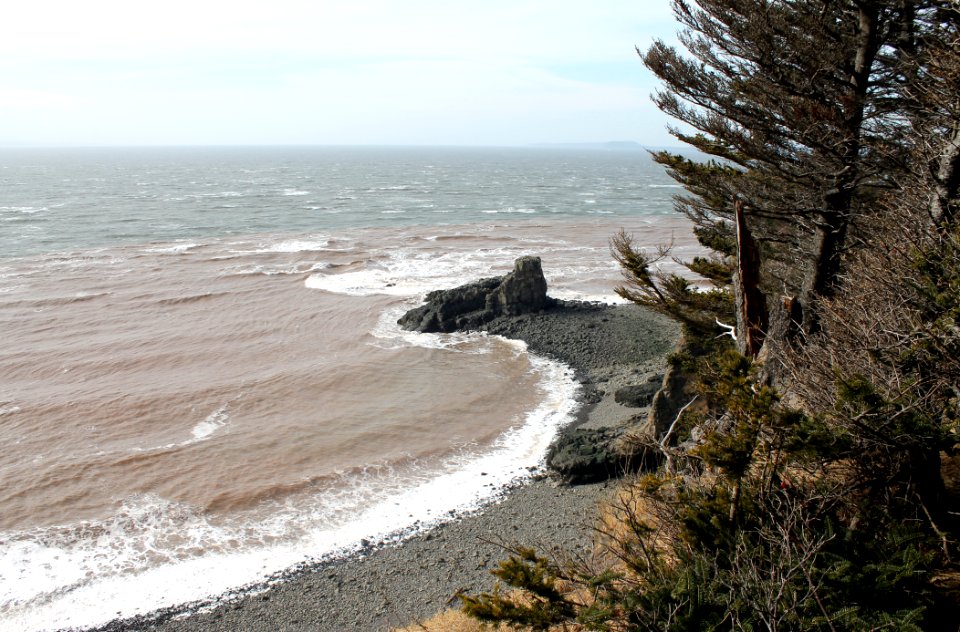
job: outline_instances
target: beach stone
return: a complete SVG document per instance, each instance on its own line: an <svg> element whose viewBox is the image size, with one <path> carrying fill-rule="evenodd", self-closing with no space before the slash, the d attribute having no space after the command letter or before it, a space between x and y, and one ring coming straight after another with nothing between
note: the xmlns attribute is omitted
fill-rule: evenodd
<svg viewBox="0 0 960 632"><path fill-rule="evenodd" d="M652 402L656 393L660 390L662 381L662 376L656 376L644 383L625 386L615 391L614 396L615 402L628 407L639 408L649 406Z"/></svg>
<svg viewBox="0 0 960 632"><path fill-rule="evenodd" d="M438 290L428 294L424 305L410 310L399 319L398 323L403 329L425 333L444 333L476 329L500 316L514 316L541 311L553 303L546 293L547 287L539 257L525 256L516 260L513 271L504 276L487 278L448 290Z"/></svg>

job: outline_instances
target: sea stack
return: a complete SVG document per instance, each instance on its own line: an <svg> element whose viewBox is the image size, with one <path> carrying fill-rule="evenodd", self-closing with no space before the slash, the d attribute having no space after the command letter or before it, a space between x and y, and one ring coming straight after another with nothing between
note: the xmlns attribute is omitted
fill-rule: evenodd
<svg viewBox="0 0 960 632"><path fill-rule="evenodd" d="M525 256L516 259L513 271L503 276L484 279L448 290L439 290L429 293L423 306L410 310L397 321L404 329L426 333L448 332L476 329L499 316L513 316L540 311L550 306L554 301L546 296L547 287L539 257Z"/></svg>

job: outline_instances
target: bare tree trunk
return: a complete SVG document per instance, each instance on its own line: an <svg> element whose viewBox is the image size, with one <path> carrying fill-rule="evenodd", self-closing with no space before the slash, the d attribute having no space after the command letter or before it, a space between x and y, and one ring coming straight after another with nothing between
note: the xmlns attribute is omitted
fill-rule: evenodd
<svg viewBox="0 0 960 632"><path fill-rule="evenodd" d="M960 193L960 123L957 123L946 141L940 153L934 174L934 193L931 200L930 214L937 229L943 231L953 224L957 210L956 205L957 198Z"/></svg>
<svg viewBox="0 0 960 632"><path fill-rule="evenodd" d="M747 226L742 203L739 199L735 205L737 249L737 270L734 284L737 307L737 345L740 352L752 358L757 356L763 344L764 337L768 328L768 316L764 296L759 287L760 279L760 257L757 244Z"/></svg>

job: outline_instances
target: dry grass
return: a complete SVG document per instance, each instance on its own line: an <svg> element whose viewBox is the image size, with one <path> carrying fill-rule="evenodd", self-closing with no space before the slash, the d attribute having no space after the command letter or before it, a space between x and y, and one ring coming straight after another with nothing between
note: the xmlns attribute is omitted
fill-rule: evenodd
<svg viewBox="0 0 960 632"><path fill-rule="evenodd" d="M451 609L442 612L422 622L416 623L403 628L393 630L393 632L513 632L515 629L503 623L496 627L484 624L458 610Z"/></svg>
<svg viewBox="0 0 960 632"><path fill-rule="evenodd" d="M417 622L402 628L394 629L390 632L523 632L531 630L525 627L515 627L505 623L493 624L481 622L456 609L447 609L423 621ZM561 583L558 587L568 599L575 600L581 603L585 603L587 596L586 592L577 587ZM547 632L581 632L584 628L577 624L561 624L549 628ZM511 599L518 603L529 603L531 599L529 595L520 590L512 590L507 593Z"/></svg>
<svg viewBox="0 0 960 632"><path fill-rule="evenodd" d="M614 567L625 570L619 562L626 555L631 555L633 551L623 551L624 543L632 543L635 539L634 531L639 524L651 529L652 536L649 540L659 555L669 554L671 548L670 535L658 509L648 496L640 493L634 485L624 485L610 502L601 507L598 529L599 534L598 543L602 553Z"/></svg>
<svg viewBox="0 0 960 632"><path fill-rule="evenodd" d="M483 623L470 617L459 610L450 609L433 616L427 620L392 630L392 632L523 632L530 628L517 628L504 623L496 625ZM580 632L583 628L575 623L551 627L547 632Z"/></svg>

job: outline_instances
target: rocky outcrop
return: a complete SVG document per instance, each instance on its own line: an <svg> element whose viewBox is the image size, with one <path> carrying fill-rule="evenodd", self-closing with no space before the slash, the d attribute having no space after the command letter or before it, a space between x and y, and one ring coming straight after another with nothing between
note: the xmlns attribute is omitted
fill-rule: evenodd
<svg viewBox="0 0 960 632"><path fill-rule="evenodd" d="M663 376L654 376L644 383L625 386L615 391L614 398L616 403L620 404L627 407L640 408L650 406L656 394L661 388Z"/></svg>
<svg viewBox="0 0 960 632"><path fill-rule="evenodd" d="M403 329L427 333L439 333L476 329L500 316L513 316L540 311L550 306L552 301L546 294L547 287L539 257L525 256L516 260L513 272L501 277L488 278L452 289L435 291L428 294L425 305L411 310L397 321Z"/></svg>
<svg viewBox="0 0 960 632"><path fill-rule="evenodd" d="M604 480L622 475L626 467L623 456L613 448L614 441L619 437L620 431L610 428L599 428L593 429L577 428L567 430L560 435L550 448L547 457L547 464L563 481L572 484L582 484Z"/></svg>
<svg viewBox="0 0 960 632"><path fill-rule="evenodd" d="M548 306L550 300L547 296L547 284L542 270L540 257L526 256L516 260L512 272L504 276L492 302L493 309L498 311L498 315L513 316L539 311Z"/></svg>
<svg viewBox="0 0 960 632"><path fill-rule="evenodd" d="M632 426L628 425L618 427L584 428L565 429L552 445L547 456L547 465L562 482L574 485L591 483L619 477L634 472L653 469L659 464L658 454L646 449L639 449L625 441L625 435Z"/></svg>
<svg viewBox="0 0 960 632"><path fill-rule="evenodd" d="M682 409L690 400L687 390L688 380L681 370L676 367L672 366L665 373L661 388L654 396L649 413L649 426L653 428L658 439L666 433Z"/></svg>

